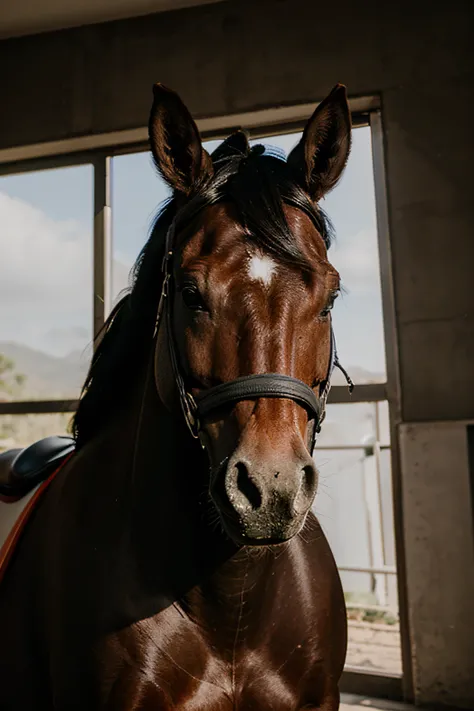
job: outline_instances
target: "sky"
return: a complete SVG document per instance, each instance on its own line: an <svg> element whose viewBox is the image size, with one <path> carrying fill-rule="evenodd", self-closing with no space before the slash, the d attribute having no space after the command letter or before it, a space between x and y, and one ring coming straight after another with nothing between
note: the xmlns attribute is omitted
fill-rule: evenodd
<svg viewBox="0 0 474 711"><path fill-rule="evenodd" d="M71 351L85 349L92 336L92 245L93 223L93 168L82 166L0 177L0 341L15 341L56 356L65 356ZM330 251L330 260L341 274L344 291L336 302L333 315L340 359L347 366L363 368L384 378L385 362L370 134L370 128L354 129L351 155L344 175L338 186L320 203L335 225L336 239ZM113 258L113 297L126 286L129 270L145 241L160 204L168 192L154 170L149 152L115 157L112 163ZM267 144L280 146L288 153L301 134L291 134L263 140ZM211 142L205 146L210 150L219 142Z"/></svg>

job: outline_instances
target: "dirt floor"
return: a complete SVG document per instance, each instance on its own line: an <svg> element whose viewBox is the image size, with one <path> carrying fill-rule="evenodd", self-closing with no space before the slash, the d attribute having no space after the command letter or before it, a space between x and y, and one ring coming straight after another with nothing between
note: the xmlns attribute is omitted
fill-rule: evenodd
<svg viewBox="0 0 474 711"><path fill-rule="evenodd" d="M400 643L400 632L398 624L388 625L348 620L349 634L348 650L346 662L347 666L363 667L368 671L373 670L389 672L393 674L402 674Z"/></svg>

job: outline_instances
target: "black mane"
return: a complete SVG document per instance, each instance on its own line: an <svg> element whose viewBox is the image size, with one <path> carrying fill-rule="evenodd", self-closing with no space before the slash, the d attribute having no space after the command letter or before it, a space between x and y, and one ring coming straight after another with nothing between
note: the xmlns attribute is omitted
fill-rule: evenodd
<svg viewBox="0 0 474 711"><path fill-rule="evenodd" d="M149 237L132 270L132 285L129 292L118 303L104 325L82 392L78 408L71 425L78 449L93 437L106 420L114 415L128 402L133 389L133 377L124 381L124 373L137 373L146 366L153 337L161 285L160 273L166 235L174 219L178 229L195 218L205 207L224 201L233 202L236 206L240 221L247 229L250 240L261 249L272 254L286 263L304 270L312 268L299 249L285 218L283 205L288 204L304 211L312 220L328 248L332 235L332 227L324 213L313 204L308 196L297 183L286 161L264 152L265 148L260 145L253 147L248 154L225 153L225 142L213 154L215 176L179 209L175 197L165 202L158 215Z"/></svg>

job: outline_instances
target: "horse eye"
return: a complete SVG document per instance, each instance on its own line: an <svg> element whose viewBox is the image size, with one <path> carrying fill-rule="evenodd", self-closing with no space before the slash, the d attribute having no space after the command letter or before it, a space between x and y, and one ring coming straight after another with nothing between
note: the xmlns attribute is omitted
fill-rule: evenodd
<svg viewBox="0 0 474 711"><path fill-rule="evenodd" d="M334 292L330 297L328 302L326 306L320 313L320 317L324 317L328 316L330 311L332 310L336 299L339 294L339 292Z"/></svg>
<svg viewBox="0 0 474 711"><path fill-rule="evenodd" d="M204 310L205 307L202 298L196 286L187 284L189 285L184 285L181 291L183 300L186 307L193 310Z"/></svg>

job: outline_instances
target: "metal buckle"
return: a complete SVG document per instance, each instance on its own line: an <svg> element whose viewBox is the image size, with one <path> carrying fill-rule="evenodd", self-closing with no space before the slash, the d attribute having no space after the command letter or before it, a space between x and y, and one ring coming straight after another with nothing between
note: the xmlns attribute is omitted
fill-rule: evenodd
<svg viewBox="0 0 474 711"><path fill-rule="evenodd" d="M162 272L166 274L167 274L168 270L167 269L168 262L169 262L173 254L172 250L166 250L164 256L163 255L162 266Z"/></svg>
<svg viewBox="0 0 474 711"><path fill-rule="evenodd" d="M185 411L185 418L189 429L194 439L199 439L199 432L201 428L199 419L195 413L197 413L197 406L194 398L191 393L185 392L185 408L183 408Z"/></svg>
<svg viewBox="0 0 474 711"><path fill-rule="evenodd" d="M153 339L156 337L160 324L164 306L164 302L168 295L168 288L170 277L170 275L167 271L164 275L163 281L162 288L159 301L158 306L153 335Z"/></svg>
<svg viewBox="0 0 474 711"><path fill-rule="evenodd" d="M164 300L168 295L168 288L170 279L170 275L167 271L164 275L162 287L161 296Z"/></svg>

